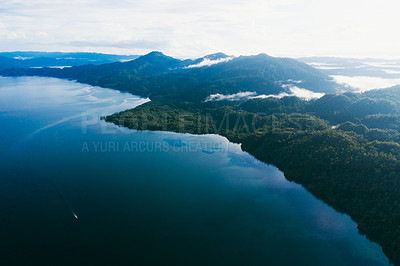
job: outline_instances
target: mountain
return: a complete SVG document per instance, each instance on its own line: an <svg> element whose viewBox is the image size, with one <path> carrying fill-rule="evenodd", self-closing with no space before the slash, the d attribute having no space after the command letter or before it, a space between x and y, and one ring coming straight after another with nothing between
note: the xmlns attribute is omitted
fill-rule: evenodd
<svg viewBox="0 0 400 266"><path fill-rule="evenodd" d="M18 60L10 58L3 56L0 55L0 70L3 70L15 67L19 67L18 62Z"/></svg>
<svg viewBox="0 0 400 266"><path fill-rule="evenodd" d="M260 95L278 94L283 92L290 93L290 87L297 86L314 92L331 93L344 89L341 85L336 84L329 76L304 63L289 58L276 58L263 54L251 56L230 57L221 53L213 54L194 60L180 60L167 56L160 52L152 52L129 62L118 62L96 66L92 64L61 69L28 69L16 68L0 72L1 74L11 76L32 75L74 79L83 83L127 91L140 96L162 97L171 100L178 100L192 102L200 102L212 94L233 94L241 92L254 92ZM206 60L206 64L198 64Z"/></svg>
<svg viewBox="0 0 400 266"><path fill-rule="evenodd" d="M216 60L221 59L228 58L232 56L229 56L221 52L217 52L219 53L210 54L203 57L202 59Z"/></svg>
<svg viewBox="0 0 400 266"><path fill-rule="evenodd" d="M133 56L91 53L73 53L51 52L52 53L44 52L4 52L0 54L0 70L11 68L54 67L75 66L89 64L93 64L97 65L110 63L118 61L129 61L137 58L139 56L133 55Z"/></svg>
<svg viewBox="0 0 400 266"><path fill-rule="evenodd" d="M219 53L210 54L200 58L194 60L188 59L184 61L186 67L193 66L201 63L204 61L214 62L221 61L225 59L233 58L233 56L229 56L223 53L219 52Z"/></svg>

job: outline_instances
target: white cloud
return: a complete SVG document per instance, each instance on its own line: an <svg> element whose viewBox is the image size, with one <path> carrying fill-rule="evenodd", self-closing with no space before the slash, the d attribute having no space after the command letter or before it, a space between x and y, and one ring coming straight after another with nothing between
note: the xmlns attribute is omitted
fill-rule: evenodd
<svg viewBox="0 0 400 266"><path fill-rule="evenodd" d="M321 66L314 66L314 68L324 70L334 70L343 69L347 69L344 67L337 67Z"/></svg>
<svg viewBox="0 0 400 266"><path fill-rule="evenodd" d="M394 86L400 84L400 79L386 79L378 77L358 76L353 77L349 76L336 75L332 75L332 76L336 82L342 84L350 86L354 88L359 92L362 92L375 89L380 89Z"/></svg>
<svg viewBox="0 0 400 266"><path fill-rule="evenodd" d="M239 92L239 93L227 95L219 94L219 93L208 96L205 100L205 102L214 101L236 101L245 100L253 98L257 95L256 92Z"/></svg>
<svg viewBox="0 0 400 266"><path fill-rule="evenodd" d="M259 95L252 97L252 99L261 99L272 98L276 98L280 99L281 98L291 96L295 96L293 95L288 93L282 92L284 93L281 93L277 95L272 94L266 95L265 94Z"/></svg>
<svg viewBox="0 0 400 266"><path fill-rule="evenodd" d="M387 69L383 69L381 70L389 74L400 74L400 68L399 66L399 70L393 70Z"/></svg>
<svg viewBox="0 0 400 266"><path fill-rule="evenodd" d="M392 62L364 62L365 65L367 65L380 68L387 67L397 67L398 62L394 61Z"/></svg>
<svg viewBox="0 0 400 266"><path fill-rule="evenodd" d="M329 63L317 62L312 62L307 64L311 65L315 67L324 66L329 66L333 67L331 66L336 66L336 64Z"/></svg>
<svg viewBox="0 0 400 266"><path fill-rule="evenodd" d="M214 60L211 60L207 58L204 58L200 63L192 65L190 65L184 68L197 68L206 66L210 66L215 64L224 63L222 62L227 62L233 59L235 57L225 57L227 58L222 58Z"/></svg>
<svg viewBox="0 0 400 266"><path fill-rule="evenodd" d="M235 55L264 52L276 56L333 55L349 56L400 57L398 28L400 17L397 13L400 8L400 2L396 0L373 1L369 0L273 0L269 1L259 0L169 0L134 0L107 1L103 0L0 0L0 49L4 51L9 50L58 50L71 51L80 50L134 54L143 53L153 50L160 50L172 56L185 57L197 57L220 51ZM154 44L148 47L142 43Z"/></svg>
<svg viewBox="0 0 400 266"><path fill-rule="evenodd" d="M217 93L218 94L213 94L209 96L205 99L205 102L214 101L239 101L253 99L279 98L288 97L296 97L301 98L307 100L315 99L323 97L326 94L322 93L318 93L307 90L296 86L290 85L283 85L282 87L290 90L290 93L283 92L277 95L273 94L266 95L264 94L259 95L255 92L240 92L235 94L231 94L225 95Z"/></svg>
<svg viewBox="0 0 400 266"><path fill-rule="evenodd" d="M298 80L288 79L287 82L290 83L297 83L298 84L303 83L303 80Z"/></svg>
<svg viewBox="0 0 400 266"><path fill-rule="evenodd" d="M326 94L322 93L319 93L315 92L302 88L300 88L296 86L290 86L289 89L291 91L292 95L300 98L308 100L320 98L324 96Z"/></svg>

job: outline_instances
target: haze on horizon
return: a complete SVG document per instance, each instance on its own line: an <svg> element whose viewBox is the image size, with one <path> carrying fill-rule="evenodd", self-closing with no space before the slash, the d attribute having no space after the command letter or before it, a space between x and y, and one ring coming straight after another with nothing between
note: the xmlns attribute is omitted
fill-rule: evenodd
<svg viewBox="0 0 400 266"><path fill-rule="evenodd" d="M175 0L166 1L156 0L115 1L97 0L72 0L68 1L54 0L0 0L0 51L34 50L43 51L83 51L126 54L143 54L153 50L158 50L175 57L196 57L219 51L232 55L253 54L264 52L274 56L286 56L290 57L313 56L370 57L383 58L400 58L400 36L398 32L400 3L395 0L372 1L368 0L265 0L203 0L199 1Z"/></svg>

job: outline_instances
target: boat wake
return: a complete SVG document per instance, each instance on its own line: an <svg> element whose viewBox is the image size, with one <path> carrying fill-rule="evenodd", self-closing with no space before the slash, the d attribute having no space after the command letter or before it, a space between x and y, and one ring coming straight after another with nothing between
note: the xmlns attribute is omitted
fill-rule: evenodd
<svg viewBox="0 0 400 266"><path fill-rule="evenodd" d="M76 213L72 210L71 211L73 215L76 219L79 219Z"/></svg>

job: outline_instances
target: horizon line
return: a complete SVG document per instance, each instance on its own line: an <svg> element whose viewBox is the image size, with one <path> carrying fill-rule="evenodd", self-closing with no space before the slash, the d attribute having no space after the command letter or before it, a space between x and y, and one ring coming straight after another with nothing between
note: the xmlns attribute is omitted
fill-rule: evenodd
<svg viewBox="0 0 400 266"><path fill-rule="evenodd" d="M189 56L187 57L170 55L160 50L152 50L146 53L124 53L116 52L114 53L97 51L91 50L93 51L77 50L72 51L60 50L15 50L11 51L0 51L0 54L5 53L31 52L34 53L80 53L101 54L108 55L131 56L143 56L149 54L153 52L159 52L163 54L174 58L183 60L188 59L198 59L210 55L221 53L228 56L240 57L241 56L254 56L264 54L274 57L279 58L290 58L294 59L311 58L332 58L351 59L366 60L370 59L389 60L400 60L400 58L396 57L390 57L382 56L378 57L370 56L347 56L327 54L328 55L305 55L301 56L299 55L295 56L285 55L274 55L264 52L244 54L235 54L237 55L230 54L220 51L216 52L206 53L202 56L198 57L193 57Z"/></svg>

